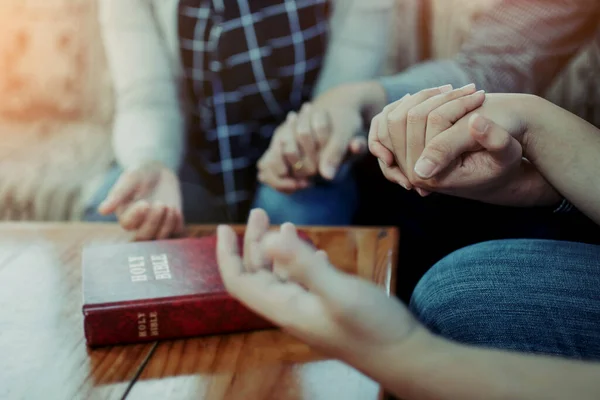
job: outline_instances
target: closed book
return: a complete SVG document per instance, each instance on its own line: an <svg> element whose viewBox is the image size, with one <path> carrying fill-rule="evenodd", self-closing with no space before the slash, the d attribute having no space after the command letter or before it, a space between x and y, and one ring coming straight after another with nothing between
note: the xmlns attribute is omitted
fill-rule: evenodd
<svg viewBox="0 0 600 400"><path fill-rule="evenodd" d="M227 293L222 282L216 259L216 235L202 237L92 246L84 248L82 257L83 269L83 302L84 328L87 344L91 347L134 343L208 335L258 330L272 328L272 324L251 311Z"/></svg>

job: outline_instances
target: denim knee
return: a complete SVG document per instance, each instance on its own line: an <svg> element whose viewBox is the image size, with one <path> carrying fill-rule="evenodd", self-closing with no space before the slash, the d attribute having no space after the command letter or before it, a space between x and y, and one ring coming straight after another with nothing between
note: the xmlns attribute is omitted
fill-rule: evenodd
<svg viewBox="0 0 600 400"><path fill-rule="evenodd" d="M600 357L600 298L595 294L600 281L600 272L597 261L600 256L600 246L544 240L503 240L477 244L460 250L444 258L428 271L415 288L410 306L415 315L432 331L450 339L464 343L511 350L560 355L582 358Z"/></svg>

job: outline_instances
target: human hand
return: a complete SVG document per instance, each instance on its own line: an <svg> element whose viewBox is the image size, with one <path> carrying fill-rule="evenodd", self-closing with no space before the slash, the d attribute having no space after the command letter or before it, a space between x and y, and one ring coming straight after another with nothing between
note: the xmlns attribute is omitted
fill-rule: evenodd
<svg viewBox="0 0 600 400"><path fill-rule="evenodd" d="M393 348L404 346L414 337L428 337L428 333L401 303L387 296L385 292L370 282L346 274L338 270L329 263L326 253L317 250L298 238L295 228L291 223L283 224L278 232L269 232L269 218L263 210L258 209L251 212L245 233L243 259L237 247L237 237L229 226L220 226L218 230L217 257L223 281L229 293L248 307L314 347L335 357L349 361L369 357L376 357Z"/></svg>
<svg viewBox="0 0 600 400"><path fill-rule="evenodd" d="M135 231L137 240L163 239L182 232L184 223L182 212L182 203L179 179L171 170L161 164L155 163L149 163L134 169L123 172L106 198L99 207L98 211L104 215L115 213L121 226L128 231Z"/></svg>
<svg viewBox="0 0 600 400"><path fill-rule="evenodd" d="M269 148L257 163L259 181L283 192L290 192L307 187L311 178L319 175L328 180L333 180L341 164L350 156L363 154L366 150L366 138L361 136L362 120L360 107L347 101L343 103L338 103L340 95L324 95L313 103L305 103L299 113L291 112L284 123L277 128Z"/></svg>
<svg viewBox="0 0 600 400"><path fill-rule="evenodd" d="M458 119L481 105L485 99L484 92L475 92L475 85L468 85L462 88L453 90L450 84L440 87L423 90L413 95L406 95L401 99L385 107L382 112L373 118L369 133L369 149L378 159L381 170L388 180L396 182L408 190L413 188L416 174L414 170L416 163L428 142L440 131L449 127ZM460 104L452 103L456 106L461 106L461 109L441 107L455 99L459 99ZM469 137L466 141L473 145L473 141ZM464 134L462 140L466 138Z"/></svg>
<svg viewBox="0 0 600 400"><path fill-rule="evenodd" d="M475 92L473 85L449 92L447 87L426 90L388 106L387 110L374 119L369 138L371 151L380 159L380 165L385 176L409 188L414 188L423 196L436 192L498 204L513 205L551 204L559 200L558 194L527 161L522 159L522 149L519 142L527 120L520 115L518 99L509 95L486 95L482 92ZM387 123L380 122L384 117Z"/></svg>

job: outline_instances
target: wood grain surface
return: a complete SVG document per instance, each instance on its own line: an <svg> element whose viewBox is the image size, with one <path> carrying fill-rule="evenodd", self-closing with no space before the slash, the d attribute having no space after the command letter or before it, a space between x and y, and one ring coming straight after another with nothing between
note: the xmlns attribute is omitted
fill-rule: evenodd
<svg viewBox="0 0 600 400"><path fill-rule="evenodd" d="M68 224L0 223L0 391L0 399L138 399L158 398L181 399L379 399L382 395L377 384L357 371L337 361L324 358L299 341L277 330L170 341L141 345L119 346L90 350L86 347L83 332L80 256L82 245L129 241L132 237L113 224ZM318 247L326 250L333 264L344 270L374 281L391 293L397 254L398 233L393 228L304 228ZM215 226L198 226L189 229L191 237L214 233Z"/></svg>

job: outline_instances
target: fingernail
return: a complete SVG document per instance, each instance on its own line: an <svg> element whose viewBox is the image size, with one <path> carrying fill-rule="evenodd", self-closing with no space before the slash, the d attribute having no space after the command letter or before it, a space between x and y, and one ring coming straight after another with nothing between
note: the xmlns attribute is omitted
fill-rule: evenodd
<svg viewBox="0 0 600 400"><path fill-rule="evenodd" d="M450 84L446 85L444 85L439 87L438 89L439 89L441 93L445 93L450 92L453 88L454 87Z"/></svg>
<svg viewBox="0 0 600 400"><path fill-rule="evenodd" d="M379 161L385 165L386 167L390 167L389 166L383 159L379 158Z"/></svg>
<svg viewBox="0 0 600 400"><path fill-rule="evenodd" d="M400 181L396 182L406 190L409 191L411 190L407 185Z"/></svg>
<svg viewBox="0 0 600 400"><path fill-rule="evenodd" d="M334 169L336 168L331 165L325 165L322 170L322 174L324 178L329 179L333 179L335 175L336 170Z"/></svg>
<svg viewBox="0 0 600 400"><path fill-rule="evenodd" d="M434 175L437 170L437 165L430 160L426 158L420 158L415 165L414 170L421 178L425 179L429 178Z"/></svg>
<svg viewBox="0 0 600 400"><path fill-rule="evenodd" d="M476 131L480 133L485 133L487 130L489 125L486 119L478 115L474 118L474 119L472 123L472 128Z"/></svg>
<svg viewBox="0 0 600 400"><path fill-rule="evenodd" d="M464 86L460 89L463 90L474 89L476 87L475 83L471 83L469 84Z"/></svg>

